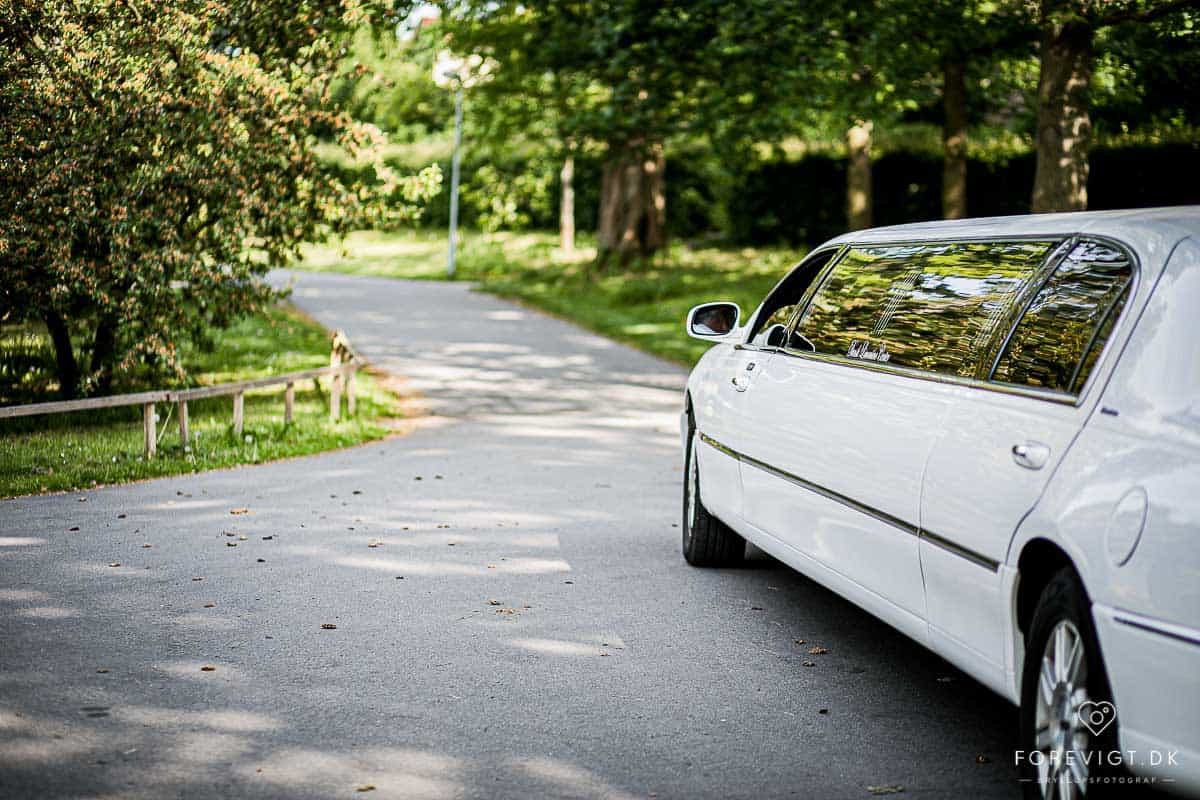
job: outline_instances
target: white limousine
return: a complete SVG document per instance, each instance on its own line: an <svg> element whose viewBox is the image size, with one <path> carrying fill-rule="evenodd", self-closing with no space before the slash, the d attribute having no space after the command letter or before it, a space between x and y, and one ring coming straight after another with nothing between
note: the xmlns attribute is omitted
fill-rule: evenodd
<svg viewBox="0 0 1200 800"><path fill-rule="evenodd" d="M1016 754L1028 796L1069 798L1110 786L1149 781L1179 794L1200 794L1200 207L1024 216L907 225L848 233L817 248L782 280L744 324L732 302L699 305L687 316L689 334L715 343L690 374L681 423L685 452L683 554L693 566L727 565L742 559L746 541L844 596L1021 706L1021 749Z"/></svg>

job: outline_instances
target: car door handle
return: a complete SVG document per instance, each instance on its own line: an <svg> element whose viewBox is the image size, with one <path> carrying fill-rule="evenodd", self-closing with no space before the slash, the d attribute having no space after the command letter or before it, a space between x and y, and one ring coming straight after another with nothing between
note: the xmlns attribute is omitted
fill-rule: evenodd
<svg viewBox="0 0 1200 800"><path fill-rule="evenodd" d="M1041 469L1049 461L1050 449L1047 445L1037 442L1031 441L1012 446L1011 452L1015 463L1025 468L1035 470Z"/></svg>
<svg viewBox="0 0 1200 800"><path fill-rule="evenodd" d="M733 377L731 382L737 392L743 392L747 390L750 384L750 375L757 365L752 361L745 366L744 370Z"/></svg>

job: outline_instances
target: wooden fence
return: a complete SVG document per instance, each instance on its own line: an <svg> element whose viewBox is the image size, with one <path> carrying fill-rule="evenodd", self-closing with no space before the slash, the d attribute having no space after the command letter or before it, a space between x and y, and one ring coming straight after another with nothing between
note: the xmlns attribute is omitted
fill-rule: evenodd
<svg viewBox="0 0 1200 800"><path fill-rule="evenodd" d="M176 404L181 444L186 447L190 443L188 401L221 396L232 396L233 430L238 437L242 435L244 415L244 395L246 391L281 385L285 386L284 401L284 421L293 422L295 384L300 381L330 377L330 420L339 420L344 389L348 416L354 416L356 409L355 377L357 370L365 364L340 330L332 335L330 366L252 380L179 390L166 390L66 401L32 404L0 408L0 419L137 405L143 406L144 455L148 458L154 457L157 448L156 421L157 404Z"/></svg>

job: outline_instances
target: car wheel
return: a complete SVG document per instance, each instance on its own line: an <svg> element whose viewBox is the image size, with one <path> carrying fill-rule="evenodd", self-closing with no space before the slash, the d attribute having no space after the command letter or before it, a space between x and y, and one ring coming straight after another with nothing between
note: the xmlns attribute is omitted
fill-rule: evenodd
<svg viewBox="0 0 1200 800"><path fill-rule="evenodd" d="M686 455L686 471L683 494L682 551L687 562L694 566L725 566L737 564L742 560L745 550L745 540L705 509L701 499L697 448L698 436L693 426L690 432Z"/></svg>
<svg viewBox="0 0 1200 800"><path fill-rule="evenodd" d="M1042 593L1032 619L1026 639L1020 711L1021 767L1026 799L1059 800L1098 796L1113 768L1105 763L1110 753L1117 750L1115 711L1093 624L1086 592L1072 569L1064 569L1055 574Z"/></svg>

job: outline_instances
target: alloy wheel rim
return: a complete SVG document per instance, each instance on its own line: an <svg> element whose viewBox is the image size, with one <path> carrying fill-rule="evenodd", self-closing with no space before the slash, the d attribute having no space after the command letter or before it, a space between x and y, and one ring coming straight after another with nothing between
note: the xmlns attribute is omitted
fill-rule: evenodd
<svg viewBox="0 0 1200 800"><path fill-rule="evenodd" d="M1077 627L1069 620L1061 620L1053 628L1043 651L1038 679L1035 719L1035 749L1039 754L1037 765L1038 778L1042 796L1048 800L1070 800L1086 795L1089 769L1087 756L1091 736L1080 717L1080 708L1090 701L1087 690L1087 662L1085 645Z"/></svg>

